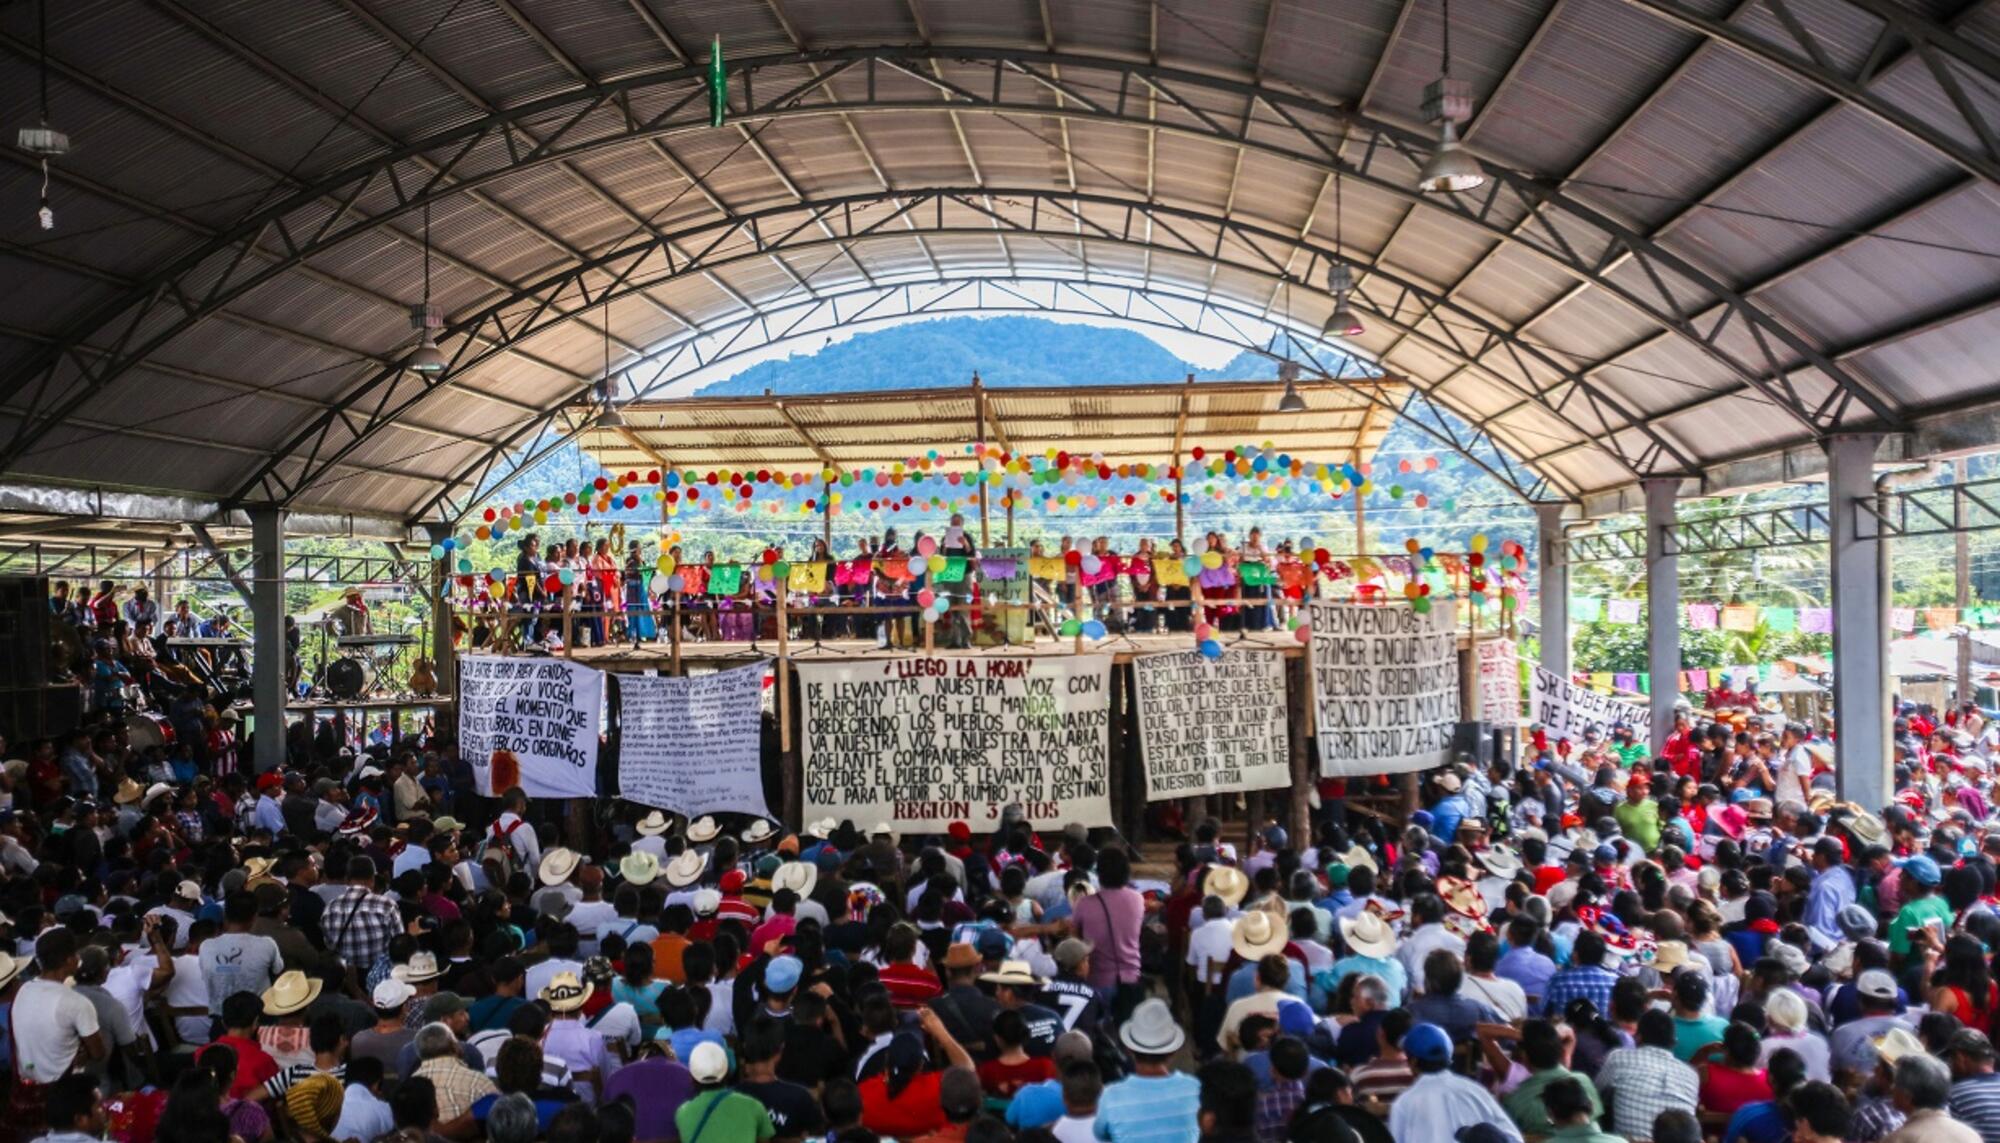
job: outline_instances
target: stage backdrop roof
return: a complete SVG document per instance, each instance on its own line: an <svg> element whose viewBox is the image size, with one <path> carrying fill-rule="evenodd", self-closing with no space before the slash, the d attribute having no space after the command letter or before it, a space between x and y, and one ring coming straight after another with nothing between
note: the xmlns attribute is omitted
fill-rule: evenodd
<svg viewBox="0 0 2000 1143"><path fill-rule="evenodd" d="M795 396L738 396L637 402L620 408L625 428L588 428L581 437L584 449L612 472L637 469L843 471L907 461L935 449L948 469L965 467L964 445L984 442L1024 455L1040 455L1051 449L1076 455L1100 455L1113 466L1121 462L1167 463L1197 446L1215 451L1268 441L1284 452L1322 462L1364 462L1371 459L1407 389L1387 379L1351 379L1303 386L1309 410L1302 414L1277 413L1282 383L1214 381L1183 384L1013 388L966 386L908 391Z"/></svg>

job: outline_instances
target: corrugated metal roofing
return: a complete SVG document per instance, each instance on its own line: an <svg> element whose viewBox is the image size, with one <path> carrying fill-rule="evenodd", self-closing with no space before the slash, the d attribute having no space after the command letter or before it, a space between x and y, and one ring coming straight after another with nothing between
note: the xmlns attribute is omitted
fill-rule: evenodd
<svg viewBox="0 0 2000 1143"><path fill-rule="evenodd" d="M54 119L77 143L54 167L58 230L41 233L25 208L0 217L0 418L82 389L72 361L43 390L32 368L47 340L81 342L81 361L172 335L13 458L7 473L249 497L267 456L348 397L362 420L423 392L402 380L382 403L377 366L411 344L403 309L418 298L422 216L413 210L319 251L182 330L181 310L225 274L286 259L286 243L391 213L445 164L476 182L432 207L432 297L454 325L494 308L509 330L538 316L535 335L470 367L407 408L413 428L370 437L295 499L299 507L406 514L478 464L477 449L452 432L495 441L584 394L601 369L596 293L614 281L647 287L611 305L615 368L656 345L682 370L698 362L671 349L702 329L741 330L744 315L864 284L1028 275L1131 283L1309 322L1326 314L1325 255L1334 238L1327 156L1347 164L1342 234L1373 320L1353 345L1487 428L1571 496L1629 482L1643 433L1555 403L1581 375L1630 410L1663 414L1662 433L1692 466L1795 445L1815 432L1755 390L1772 357L1808 400L1833 391L1819 353L1898 420L1994 398L2000 159L1961 110L2000 119L2000 77L1977 71L2000 46L2000 0L1942 0L1897 6L1933 38L1928 58L1883 35L1875 0L1788 0L1784 14L1813 38L1808 51L1771 6L1726 0L1490 0L1453 9L1454 71L1476 94L1469 147L1491 166L1539 180L1689 265L1635 259L1560 202L1529 215L1515 195L1412 202L1414 163L1370 131L1426 133L1418 104L1439 63L1437 0L993 0L972 5L934 0L289 0L51 5ZM34 121L34 4L0 5L0 103L12 124ZM259 231L257 252L214 251L149 313L130 305L172 267L267 202L298 199L285 228ZM719 131L699 125L701 62L717 34L739 75L730 92L738 120ZM0 203L33 203L41 172L26 155L0 152ZM162 439L210 403L227 413L207 453ZM578 262L667 237L672 243L547 290L533 288ZM1771 318L1759 331L1713 307L1721 291L1743 292ZM422 151L362 184L339 174L418 141ZM520 108L519 129L462 146L464 126ZM907 196L943 187L976 192L898 216ZM831 75L773 118L746 108ZM1117 200L1059 208L1039 195L1075 189ZM1682 13L1725 22L1739 46L1706 37ZM1143 205L1236 220L1256 236L1186 214L1145 217ZM841 51L879 47L910 58L852 64ZM866 195L815 220L796 205ZM1834 97L1873 58L1860 100ZM702 344L701 363L733 348L728 331ZM669 127L643 138L630 130L676 109ZM1841 428L1882 423L1858 402ZM715 224L754 212L772 213L734 231ZM1816 51L1837 76L1811 75Z"/></svg>

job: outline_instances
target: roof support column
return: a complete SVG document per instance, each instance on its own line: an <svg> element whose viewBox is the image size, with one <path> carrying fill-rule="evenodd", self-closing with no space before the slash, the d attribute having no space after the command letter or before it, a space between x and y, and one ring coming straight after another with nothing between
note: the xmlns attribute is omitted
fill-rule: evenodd
<svg viewBox="0 0 2000 1143"><path fill-rule="evenodd" d="M284 511L274 506L249 508L252 545L250 588L253 629L252 661L254 756L255 772L264 773L283 765L286 755L286 642L284 632Z"/></svg>
<svg viewBox="0 0 2000 1143"><path fill-rule="evenodd" d="M429 605L431 614L430 647L419 652L432 660L436 694L456 696L456 674L454 620L450 594L452 584L449 561L432 561ZM433 546L453 535L455 530L449 521L425 524L427 537Z"/></svg>
<svg viewBox="0 0 2000 1143"><path fill-rule="evenodd" d="M1540 575L1539 610L1540 666L1550 673L1564 679L1570 678L1572 657L1569 608L1569 569L1564 539L1562 517L1566 505L1558 503L1537 503L1535 507L1538 524L1538 563Z"/></svg>
<svg viewBox="0 0 2000 1143"><path fill-rule="evenodd" d="M1676 519L1676 502L1681 480L1672 477L1642 480L1645 508L1645 553L1648 607L1648 668L1650 677L1651 749L1657 757L1673 727L1673 710L1680 695L1678 682L1681 663L1678 558L1672 532Z"/></svg>
<svg viewBox="0 0 2000 1143"><path fill-rule="evenodd" d="M1888 547L1877 521L1859 508L1879 496L1873 465L1882 434L1843 434L1830 437L1824 445L1828 460L1827 481L1834 654L1833 700L1840 725L1835 747L1838 796L1875 812L1887 804L1890 796L1890 721L1887 715Z"/></svg>

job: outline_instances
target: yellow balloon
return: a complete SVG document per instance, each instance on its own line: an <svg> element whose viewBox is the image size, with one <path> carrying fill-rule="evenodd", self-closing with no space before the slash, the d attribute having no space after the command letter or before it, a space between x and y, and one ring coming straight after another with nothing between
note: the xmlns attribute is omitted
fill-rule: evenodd
<svg viewBox="0 0 2000 1143"><path fill-rule="evenodd" d="M946 567L947 563L946 556L934 554L928 558L927 565L931 572L940 572Z"/></svg>
<svg viewBox="0 0 2000 1143"><path fill-rule="evenodd" d="M673 556L663 554L658 559L657 566L660 573L664 575L672 575L677 565Z"/></svg>
<svg viewBox="0 0 2000 1143"><path fill-rule="evenodd" d="M1221 567L1224 561L1221 553L1213 551L1203 552L1200 558L1203 568L1213 570Z"/></svg>
<svg viewBox="0 0 2000 1143"><path fill-rule="evenodd" d="M1470 550L1475 553L1483 553L1488 545L1488 537L1483 533L1475 533L1470 537L1469 544Z"/></svg>
<svg viewBox="0 0 2000 1143"><path fill-rule="evenodd" d="M547 524L547 513L539 509L534 512L534 518L537 524Z"/></svg>

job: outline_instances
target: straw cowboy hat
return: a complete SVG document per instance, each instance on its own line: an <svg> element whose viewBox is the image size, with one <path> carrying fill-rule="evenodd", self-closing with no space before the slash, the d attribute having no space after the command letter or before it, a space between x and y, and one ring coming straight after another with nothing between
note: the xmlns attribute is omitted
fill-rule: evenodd
<svg viewBox="0 0 2000 1143"><path fill-rule="evenodd" d="M540 993L540 998L548 1003L551 1010L558 1013L570 1012L581 1008L594 992L594 985L580 980L574 972L563 971L556 974Z"/></svg>
<svg viewBox="0 0 2000 1143"><path fill-rule="evenodd" d="M708 860L706 854L695 850L687 850L668 862L663 871L667 884L675 888L685 888L698 882L706 870Z"/></svg>
<svg viewBox="0 0 2000 1143"><path fill-rule="evenodd" d="M665 835L671 827L671 823L664 814L657 810L653 810L635 824L635 830L639 835L649 837Z"/></svg>
<svg viewBox="0 0 2000 1143"><path fill-rule="evenodd" d="M122 779L113 797L115 803L121 805L130 805L138 803L144 796L145 788L130 777Z"/></svg>
<svg viewBox="0 0 2000 1143"><path fill-rule="evenodd" d="M1859 841L1865 845L1879 844L1887 838L1887 829L1881 818L1869 812L1857 811L1846 819L1846 829Z"/></svg>
<svg viewBox="0 0 2000 1143"><path fill-rule="evenodd" d="M1031 967L1026 961L1016 960L1005 960L996 971L984 973L979 978L982 983L1020 987L1039 987L1044 981L1033 972Z"/></svg>
<svg viewBox="0 0 2000 1143"><path fill-rule="evenodd" d="M1340 926L1343 938L1351 949L1358 954L1380 959L1392 955L1399 942L1390 924L1378 914L1365 910L1354 917L1340 919Z"/></svg>
<svg viewBox="0 0 2000 1143"><path fill-rule="evenodd" d="M635 850L630 852L619 861L619 874L629 885L642 886L650 884L659 876L661 867L658 858L649 851Z"/></svg>
<svg viewBox="0 0 2000 1143"><path fill-rule="evenodd" d="M418 984L441 977L445 973L432 952L420 951L413 954L406 964L395 966L390 973L393 978L408 984Z"/></svg>
<svg viewBox="0 0 2000 1143"><path fill-rule="evenodd" d="M1677 940L1658 941L1653 966L1656 970L1662 973L1670 972L1689 963L1687 946L1685 942Z"/></svg>
<svg viewBox="0 0 2000 1143"><path fill-rule="evenodd" d="M1456 773L1448 770L1437 776L1434 780L1439 787L1449 793L1458 793L1462 787L1462 781Z"/></svg>
<svg viewBox="0 0 2000 1143"><path fill-rule="evenodd" d="M1469 917L1483 918L1487 911L1483 897L1472 881L1451 877L1443 877L1437 881L1437 893L1450 910Z"/></svg>
<svg viewBox="0 0 2000 1143"><path fill-rule="evenodd" d="M19 958L0 952L0 989L4 989L14 983L30 964L29 960L25 958Z"/></svg>
<svg viewBox="0 0 2000 1143"><path fill-rule="evenodd" d="M1216 865L1209 867L1202 881L1202 895L1219 897L1226 905L1233 907L1240 903L1247 893L1250 886L1249 879L1238 869L1227 866Z"/></svg>
<svg viewBox="0 0 2000 1143"><path fill-rule="evenodd" d="M544 886L551 886L562 884L570 878L581 863L581 856L574 851L564 847L557 847L548 851L543 857L538 867L539 878Z"/></svg>
<svg viewBox="0 0 2000 1143"><path fill-rule="evenodd" d="M1267 955L1281 953L1288 940L1288 933L1272 914L1260 910L1247 913L1233 923L1231 937L1233 950L1246 961L1256 961Z"/></svg>
<svg viewBox="0 0 2000 1143"><path fill-rule="evenodd" d="M1351 847L1341 859L1349 868L1364 867L1375 873L1380 872L1380 868L1375 858L1366 850L1357 844Z"/></svg>
<svg viewBox="0 0 2000 1143"><path fill-rule="evenodd" d="M742 843L754 845L764 843L777 834L777 828L768 820L760 818L754 821L738 834Z"/></svg>
<svg viewBox="0 0 2000 1143"><path fill-rule="evenodd" d="M711 815L703 815L690 823L687 830L687 840L693 843L705 843L715 840L720 834L721 830L719 825Z"/></svg>
<svg viewBox="0 0 2000 1143"><path fill-rule="evenodd" d="M324 983L320 979L310 978L302 971L290 970L283 973L262 995L264 1013L268 1016L281 1017L302 1011L309 1006L321 995Z"/></svg>
<svg viewBox="0 0 2000 1143"><path fill-rule="evenodd" d="M252 857L245 861L243 867L245 874L245 888L253 888L257 885L271 879L270 874L275 865L275 859L260 857Z"/></svg>
<svg viewBox="0 0 2000 1143"><path fill-rule="evenodd" d="M819 872L817 864L793 861L781 864L771 875L770 884L773 892L789 889L802 899L809 897L817 883Z"/></svg>

